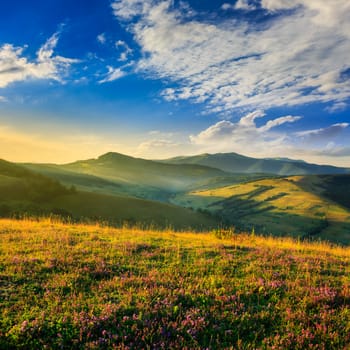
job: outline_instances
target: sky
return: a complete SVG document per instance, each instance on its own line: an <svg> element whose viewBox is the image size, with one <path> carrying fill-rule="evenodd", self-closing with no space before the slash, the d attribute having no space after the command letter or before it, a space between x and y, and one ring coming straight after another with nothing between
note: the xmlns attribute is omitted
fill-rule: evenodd
<svg viewBox="0 0 350 350"><path fill-rule="evenodd" d="M16 0L2 2L0 14L0 158L18 162L51 162L62 163L97 157L110 151L151 159L206 153L234 152L253 157L286 157L316 163L350 167L350 2L345 0L126 0Z"/></svg>

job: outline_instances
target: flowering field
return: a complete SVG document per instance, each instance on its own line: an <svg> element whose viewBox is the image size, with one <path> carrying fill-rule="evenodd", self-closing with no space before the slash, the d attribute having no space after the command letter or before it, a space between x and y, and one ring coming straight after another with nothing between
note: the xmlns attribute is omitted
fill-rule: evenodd
<svg viewBox="0 0 350 350"><path fill-rule="evenodd" d="M94 225L70 225L43 219L39 221L16 221L3 219L0 223L0 349L261 349L350 349L350 249L319 243L303 243L286 238L266 238L244 234L172 232L144 231L136 229L116 229Z"/></svg>

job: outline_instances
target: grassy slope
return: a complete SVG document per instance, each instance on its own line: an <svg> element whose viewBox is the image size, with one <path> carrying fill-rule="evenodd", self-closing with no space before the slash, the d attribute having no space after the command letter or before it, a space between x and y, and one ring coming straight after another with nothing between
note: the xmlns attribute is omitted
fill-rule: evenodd
<svg viewBox="0 0 350 350"><path fill-rule="evenodd" d="M187 157L177 157L163 161L173 164L193 164L214 167L228 172L239 173L267 173L281 175L328 174L340 174L349 173L350 169L333 167L334 166L324 166L313 164L309 164L304 162L279 159L258 159L244 156L234 153L220 153L216 154L205 154Z"/></svg>
<svg viewBox="0 0 350 350"><path fill-rule="evenodd" d="M211 218L202 214L196 213L190 210L163 203L138 199L130 197L106 195L95 193L70 190L51 178L38 174L22 167L5 161L0 161L0 215L9 216L15 213L26 213L30 215L47 215L51 213L69 215L75 218L85 218L100 219L119 224L125 222L149 225L153 224L161 227L172 226L180 229L192 227L198 229L205 227L212 227L216 225L215 221Z"/></svg>
<svg viewBox="0 0 350 350"><path fill-rule="evenodd" d="M169 197L168 193L166 192L150 186L145 186L138 184L115 179L107 179L100 177L79 172L79 171L68 170L61 166L53 164L22 164L27 168L55 179L68 186L75 186L78 190L111 195L117 195L151 199L164 201Z"/></svg>
<svg viewBox="0 0 350 350"><path fill-rule="evenodd" d="M105 194L113 194L169 202L169 198L178 192L202 188L209 188L215 186L223 186L234 182L238 182L242 179L247 177L247 175L237 175L225 173L221 170L199 165L183 165L165 164L153 161L135 158L116 153L108 153L96 159L75 162L70 164L63 165L47 164L22 164L27 168L56 179L67 185L74 185L80 190Z"/></svg>
<svg viewBox="0 0 350 350"><path fill-rule="evenodd" d="M112 223L119 224L124 223L143 225L153 225L164 228L170 226L179 229L189 228L200 229L217 226L217 222L209 216L194 212L188 209L169 204L135 198L118 196L111 196L86 192L78 192L74 194L58 197L50 203L51 208L61 208L70 213L75 217L81 217L106 220Z"/></svg>
<svg viewBox="0 0 350 350"><path fill-rule="evenodd" d="M247 183L191 193L188 198L192 200L195 207L204 206L213 211L218 211L224 217L239 227L254 227L257 231L267 233L300 236L309 235L336 242L349 243L350 235L350 213L349 209L330 199L331 194L337 189L344 188L344 183L340 183L336 186L335 178L330 176L296 176L285 178L260 180ZM341 198L345 198L348 192L344 191ZM350 176L347 176L348 185L350 182Z"/></svg>
<svg viewBox="0 0 350 350"><path fill-rule="evenodd" d="M0 159L0 204L2 209L6 206L11 207L12 204L19 209L21 206L25 206L35 202L39 204L51 199L59 195L70 193L69 189L65 187L55 180L36 173L14 164Z"/></svg>
<svg viewBox="0 0 350 350"><path fill-rule="evenodd" d="M222 176L217 176L223 173L210 169L209 173L201 174L197 174L198 168L192 173L190 171L193 167L181 166L180 169L185 169L185 177L192 176L191 180L179 186L179 179L183 178L178 167L171 166L167 167L168 173L164 174L163 170L164 164L159 168L157 163L153 173L149 173L136 165L134 171L137 175L136 179L130 175L130 169L125 170L121 164L119 169L117 164L106 164L105 169L99 164L97 169L94 164L81 163L67 166L62 166L51 164L23 164L26 168L32 170L59 181L63 184L69 186L73 185L79 190L103 194L127 196L160 201L177 203L182 205L179 199L183 194L183 190L194 189L203 189L223 186L259 178L266 177L266 175L256 174L233 174ZM84 172L96 173L100 176L90 175ZM169 170L176 169L173 173ZM173 197L178 197L176 202ZM162 181L158 180L164 176ZM121 173L124 178L120 177Z"/></svg>
<svg viewBox="0 0 350 350"><path fill-rule="evenodd" d="M221 240L210 234L202 234L147 231L80 225L66 225L46 220L41 222L0 220L0 314L0 349L39 349L44 348L105 349L149 348L181 349L296 349L347 349L350 345L350 248L331 247L324 244L309 244L286 239L266 238L241 234L231 236Z"/></svg>

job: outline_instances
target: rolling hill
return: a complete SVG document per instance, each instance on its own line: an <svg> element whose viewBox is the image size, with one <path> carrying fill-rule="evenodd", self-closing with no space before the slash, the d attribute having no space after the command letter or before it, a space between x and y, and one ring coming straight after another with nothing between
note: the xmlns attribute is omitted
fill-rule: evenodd
<svg viewBox="0 0 350 350"><path fill-rule="evenodd" d="M192 187L197 183L217 177L224 177L229 175L221 170L201 165L183 164L167 164L128 156L117 153L110 152L97 158L84 161L78 161L61 167L65 169L81 173L97 176L106 179L116 181L127 184L136 184L149 186L163 189L167 191L175 191L184 190Z"/></svg>
<svg viewBox="0 0 350 350"><path fill-rule="evenodd" d="M348 244L350 240L350 210L347 190L350 186L350 175L317 176L296 176L264 179L208 190L191 192L183 197L178 198L175 202L187 202L187 205L196 208L204 208L222 217L223 221L234 225L240 230L254 230L260 233L279 235L290 235L296 237L306 237L326 240Z"/></svg>
<svg viewBox="0 0 350 350"><path fill-rule="evenodd" d="M254 230L258 233L325 239L334 242L349 244L350 240L350 174L340 174L348 169L309 164L302 161L293 161L286 159L254 159L235 154L208 154L192 157L179 157L169 161L180 164L172 164L136 158L110 152L95 159L84 160L62 165L50 164L25 164L21 166L5 162L0 169L0 194L3 198L0 202L0 214L4 215L10 212L55 213L76 218L90 218L107 221L117 224L124 222L154 224L161 226L173 225L177 228L194 227L198 228L213 227L217 225L233 225L239 230ZM282 176L273 173L286 173L298 171L308 173L304 175ZM227 172L237 163L236 173ZM308 175L319 172L329 174L325 175ZM191 162L197 164L182 164L182 162ZM214 168L214 164L222 169Z"/></svg>
<svg viewBox="0 0 350 350"><path fill-rule="evenodd" d="M6 216L12 213L32 211L31 212L36 213L42 210L46 202L52 200L58 196L68 194L73 192L73 189L70 189L62 185L57 181L37 173L31 171L15 164L0 159L0 216Z"/></svg>
<svg viewBox="0 0 350 350"><path fill-rule="evenodd" d="M165 160L162 162L173 164L187 164L207 166L216 168L227 172L236 173L262 173L288 176L293 175L331 174L346 174L350 173L350 169L346 168L342 168L326 165L310 164L302 161L285 159L281 158L277 159L260 159L248 157L235 153L227 153L207 154L185 157L177 157Z"/></svg>
<svg viewBox="0 0 350 350"><path fill-rule="evenodd" d="M199 189L209 188L222 186L249 180L256 178L261 178L261 174L234 174L210 167L199 165L184 164L184 165L169 164L131 157L116 153L108 153L96 159L85 160L63 165L49 164L21 164L27 168L56 179L69 186L74 185L80 190L105 194L121 195L167 202L175 193Z"/></svg>
<svg viewBox="0 0 350 350"><path fill-rule="evenodd" d="M89 219L107 221L114 224L129 223L127 224L153 225L160 227L172 226L178 229L193 227L199 229L216 226L216 222L209 216L194 212L188 209L169 204L123 196L109 195L83 191L78 191L74 188L69 188L63 185L56 180L9 162L0 160L0 216L6 217L25 214L39 216L53 214L66 216L76 219Z"/></svg>

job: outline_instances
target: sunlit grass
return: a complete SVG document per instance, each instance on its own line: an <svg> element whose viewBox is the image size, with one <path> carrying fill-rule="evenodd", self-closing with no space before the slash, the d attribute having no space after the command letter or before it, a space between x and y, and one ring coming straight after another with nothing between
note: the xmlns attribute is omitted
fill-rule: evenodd
<svg viewBox="0 0 350 350"><path fill-rule="evenodd" d="M350 347L350 249L321 242L309 243L287 238L262 237L252 234L236 234L230 230L203 233L145 230L134 228L113 228L101 225L66 224L50 219L16 221L4 219L0 221L0 313L0 348L49 349L73 348L78 349L114 348L119 349L205 349L231 348L236 349L344 349Z"/></svg>
<svg viewBox="0 0 350 350"><path fill-rule="evenodd" d="M231 219L232 223L238 226L255 226L261 232L277 235L312 236L335 242L347 243L350 226L350 213L348 209L322 196L323 183L321 178L316 176L290 176L292 177L265 179L240 184L202 191L191 192L191 196L199 199L193 199L193 203L200 203L212 211L217 212Z"/></svg>

